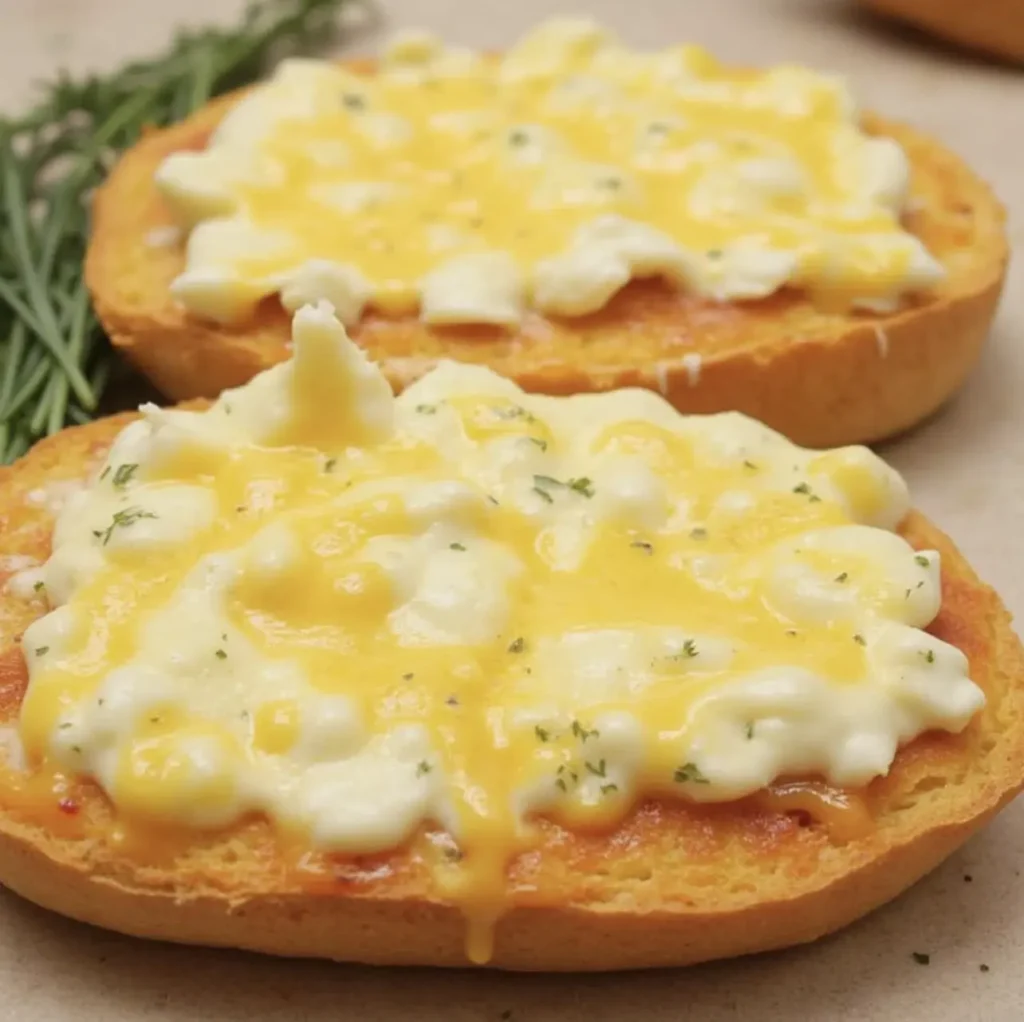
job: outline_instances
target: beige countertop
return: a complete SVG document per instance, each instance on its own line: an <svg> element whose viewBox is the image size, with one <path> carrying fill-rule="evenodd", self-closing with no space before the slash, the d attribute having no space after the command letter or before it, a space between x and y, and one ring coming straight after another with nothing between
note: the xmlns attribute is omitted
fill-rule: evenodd
<svg viewBox="0 0 1024 1022"><path fill-rule="evenodd" d="M147 944L66 922L0 891L0 1022L258 1020L444 1020L448 1022L651 1019L756 1020L763 1022L927 1019L931 1022L1002 1022L1024 1018L1024 800L904 897L837 936L798 950L682 971L583 977L509 976L476 972L385 971ZM701 42L728 59L756 63L802 61L847 73L864 103L933 133L969 159L1010 207L1012 240L1024 248L1024 72L985 65L859 15L843 0L514 0L382 0L383 16L353 39L352 49L374 50L389 26L425 25L465 43L500 47L546 13L590 12L641 46L686 39ZM1024 261L1012 267L1002 310L983 362L964 391L942 414L883 452L907 476L918 504L954 536L983 576L997 587L1018 617L1024 618ZM0 109L25 102L32 79L51 74L60 62L78 70L159 48L173 22L228 17L241 7L241 0L177 0L164 4L126 0L0 0ZM915 964L914 951L930 953L930 966Z"/></svg>

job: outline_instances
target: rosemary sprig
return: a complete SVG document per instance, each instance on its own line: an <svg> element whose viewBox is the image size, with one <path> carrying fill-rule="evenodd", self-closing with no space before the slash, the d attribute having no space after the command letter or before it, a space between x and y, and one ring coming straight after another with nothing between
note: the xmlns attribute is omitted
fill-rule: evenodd
<svg viewBox="0 0 1024 1022"><path fill-rule="evenodd" d="M152 59L132 62L112 73L73 79L63 75L45 86L37 106L19 118L0 118L0 462L9 462L22 455L35 440L71 424L89 421L100 408L105 389L119 367L91 309L81 270L89 232L89 198L110 168L118 152L131 145L148 126L164 126L184 117L214 96L260 78L271 59L320 47L331 38L340 9L360 0L252 0L238 25L179 32L167 52Z"/></svg>

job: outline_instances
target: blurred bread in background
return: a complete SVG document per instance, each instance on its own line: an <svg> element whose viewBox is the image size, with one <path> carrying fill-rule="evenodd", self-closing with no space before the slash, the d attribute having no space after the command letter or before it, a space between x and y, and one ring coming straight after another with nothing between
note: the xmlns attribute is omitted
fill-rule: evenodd
<svg viewBox="0 0 1024 1022"><path fill-rule="evenodd" d="M954 43L1016 62L1024 62L1024 0L860 0L868 7L880 13L893 16Z"/></svg>

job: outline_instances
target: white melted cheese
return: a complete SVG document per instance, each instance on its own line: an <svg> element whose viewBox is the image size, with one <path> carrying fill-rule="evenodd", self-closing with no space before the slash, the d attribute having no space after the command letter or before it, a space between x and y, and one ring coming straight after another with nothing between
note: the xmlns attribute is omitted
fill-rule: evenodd
<svg viewBox="0 0 1024 1022"><path fill-rule="evenodd" d="M861 785L888 771L899 746L927 729L960 730L985 702L961 652L923 631L940 608L939 555L916 552L893 531L908 507L903 481L865 448L809 452L739 414L684 418L653 393L635 390L561 398L529 395L484 368L445 362L397 398L324 305L295 315L295 359L222 396L207 412L145 410L120 434L101 472L58 513L51 558L30 577L43 583L51 608L23 634L30 679L20 727L29 762L94 777L124 813L194 826L221 826L259 812L324 850L370 851L394 847L427 822L440 823L472 851L481 818L517 833L526 815L629 805L652 790L710 802L739 798L783 776L817 775L837 785ZM604 597L650 566L650 582ZM499 779L487 764L507 756Z"/></svg>
<svg viewBox="0 0 1024 1022"><path fill-rule="evenodd" d="M403 36L388 48L374 75L359 75L341 65L286 59L270 80L252 90L222 120L205 151L172 153L157 170L156 184L188 237L185 269L170 289L194 313L227 323L244 320L266 296L278 294L287 310L328 299L346 324L355 324L369 305L388 315L416 311L430 324L483 323L515 327L531 307L545 314L578 317L604 307L631 279L660 277L676 288L721 302L758 300L790 285L840 306L892 312L906 294L935 285L945 269L899 221L909 201L910 166L898 142L864 133L846 84L837 77L787 65L758 72L726 68L695 46L678 46L652 53L632 51L587 19L554 19L540 25L499 58L483 58L419 33L412 49Z"/></svg>

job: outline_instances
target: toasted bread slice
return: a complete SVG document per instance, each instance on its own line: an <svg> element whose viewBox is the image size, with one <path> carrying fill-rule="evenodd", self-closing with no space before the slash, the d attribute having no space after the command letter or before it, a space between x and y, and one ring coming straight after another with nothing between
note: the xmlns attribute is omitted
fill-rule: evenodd
<svg viewBox="0 0 1024 1022"><path fill-rule="evenodd" d="M498 921L492 966L529 970L589 970L680 965L807 942L848 923L893 897L939 863L1005 804L1024 784L1024 654L998 596L979 581L948 538L914 512L900 530L912 544L941 552L945 605L930 631L967 653L973 678L987 694L987 706L961 734L926 733L900 751L889 774L862 792L872 821L866 827L831 826L810 814L779 812L756 799L706 806L683 802L641 804L614 833L581 835L545 824L543 844L514 861L508 873L508 912ZM424 861L407 848L369 858L315 857L278 845L268 825L258 819L226 833L146 836L126 829L96 787L81 781L59 791L37 785L6 765L0 744L0 882L34 902L77 919L138 936L283 954L387 964L465 966L464 925L458 909L445 900ZM129 417L123 416L67 431L44 442L15 466L0 470L4 575L49 553L52 518L41 498L85 476ZM0 729L15 723L28 676L17 638L44 609L42 602L15 597L5 587L0 599Z"/></svg>
<svg viewBox="0 0 1024 1022"><path fill-rule="evenodd" d="M1024 62L1024 6L1017 0L977 0L968 4L961 0L862 0L867 6L883 14L890 15L954 43L1015 62Z"/></svg>
<svg viewBox="0 0 1024 1022"><path fill-rule="evenodd" d="M371 311L351 333L399 390L444 358L483 363L529 390L553 394L641 386L660 391L681 411L707 413L737 408L807 446L827 446L873 441L906 429L937 409L961 384L978 357L999 299L1007 258L1002 209L987 188L952 152L910 129L868 115L866 129L898 140L912 161L914 206L905 224L947 268L945 282L892 315L824 312L796 291L784 291L760 301L722 304L680 293L653 279L633 282L600 311L577 319L547 319L533 313L516 332L487 326L431 327L412 316L391 320ZM151 133L124 156L96 197L86 276L99 316L115 345L168 396L176 400L216 395L288 356L289 318L276 298L264 302L250 321L231 326L202 321L172 300L168 288L184 266L183 245L153 181L160 162L173 151L202 148L215 126L240 96L236 94L217 100L177 126ZM353 68L370 74L373 65L362 63Z"/></svg>

